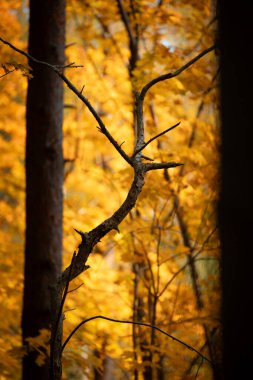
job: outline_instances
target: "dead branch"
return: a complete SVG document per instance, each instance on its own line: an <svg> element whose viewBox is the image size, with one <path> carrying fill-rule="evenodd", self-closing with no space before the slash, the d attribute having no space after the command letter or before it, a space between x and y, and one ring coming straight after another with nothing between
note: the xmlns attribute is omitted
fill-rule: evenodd
<svg viewBox="0 0 253 380"><path fill-rule="evenodd" d="M181 122L178 122L178 123L171 127L158 134L147 141L142 147L142 148L137 149L134 153L132 157L132 158L141 151L148 145L153 141L158 138L167 133L175 128L180 125Z"/></svg>
<svg viewBox="0 0 253 380"><path fill-rule="evenodd" d="M99 125L98 130L104 134L114 147L130 166L132 166L134 171L134 178L126 198L119 208L109 218L105 220L92 230L88 232L76 231L81 237L81 241L69 267L64 270L57 284L52 284L55 288L55 297L58 307L58 313L55 317L56 321L53 325L57 328L52 332L51 353L53 362L56 355L59 358L58 352L54 356L54 346L58 345L55 351L59 351L60 347L62 352L68 342L74 334L84 323L99 318L108 320L113 322L124 323L146 326L157 330L182 344L189 349L199 354L202 358L211 363L211 361L205 357L197 350L155 326L140 322L117 320L101 316L96 316L88 319L80 323L70 334L62 346L59 342L56 343L58 327L61 323L63 307L68 291L69 283L80 274L87 270L89 267L86 263L95 245L99 243L102 238L112 230L118 231L118 226L125 218L134 207L145 183L145 175L148 171L169 168L175 168L184 164L174 162L160 163L143 163L141 151L152 141L176 127L178 124L155 136L145 144L144 137L143 104L145 96L149 89L158 82L175 77L185 70L195 62L209 52L214 50L215 46L205 50L175 72L163 75L146 84L141 91L141 93L135 92L135 114L137 125L137 134L133 157L130 158L112 136L108 130L97 112L93 107L86 97L82 94L83 90L79 91L69 80L63 73L63 69L32 57L31 55L17 48L13 45L0 37L0 41L7 45L12 49L37 64L45 66L52 70L65 82L68 87L87 107ZM171 279L157 296L161 296L177 274L187 266L187 263ZM64 288L63 298L59 298ZM121 0L117 3L122 6ZM67 67L72 67L72 63Z"/></svg>
<svg viewBox="0 0 253 380"><path fill-rule="evenodd" d="M168 168L173 168L184 165L183 163L169 162L165 162L163 163L148 163L144 164L145 172L152 170L156 170Z"/></svg>
<svg viewBox="0 0 253 380"><path fill-rule="evenodd" d="M0 41L7 45L12 49L22 55L26 57L31 61L40 65L45 66L52 70L65 82L68 87L87 107L98 123L101 131L107 138L112 144L122 157L132 166L132 162L130 158L124 151L112 136L104 124L102 120L87 98L82 94L83 88L80 92L68 79L63 73L61 68L58 67L37 59L25 52L17 48L9 42L5 40L0 37Z"/></svg>
<svg viewBox="0 0 253 380"><path fill-rule="evenodd" d="M176 77L191 66L201 58L210 52L216 49L218 47L214 45L206 49L196 56L195 57L180 68L173 72L162 75L152 80L143 87L140 93L140 97L143 101L145 97L145 96L150 88L156 84L162 81Z"/></svg>
<svg viewBox="0 0 253 380"><path fill-rule="evenodd" d="M4 74L0 76L0 79L15 71L16 71L16 68L12 69L14 70L9 70L4 73Z"/></svg>

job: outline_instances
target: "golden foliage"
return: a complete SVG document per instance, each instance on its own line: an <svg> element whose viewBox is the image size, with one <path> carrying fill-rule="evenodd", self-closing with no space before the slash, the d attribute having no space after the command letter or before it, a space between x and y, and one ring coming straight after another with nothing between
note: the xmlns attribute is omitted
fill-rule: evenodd
<svg viewBox="0 0 253 380"><path fill-rule="evenodd" d="M217 179L219 134L217 119L216 61L212 52L179 76L154 86L145 100L145 116L146 140L181 120L180 126L151 143L143 153L154 160L164 161L173 160L183 162L184 167L162 172L156 171L148 174L145 187L135 208L120 227L120 232L110 233L95 249L89 260L90 269L72 283L65 308L64 337L82 320L95 315L103 315L113 318L130 320L134 317L148 323L154 324L200 351L209 358L211 348L217 350L217 344L208 347L206 333L212 338L219 327L219 244L215 229L216 225L215 205L218 187ZM127 34L118 11L117 2L69 0L67 6L68 23L67 32L67 61L85 65L79 69L68 69L67 75L80 90L84 86L84 94L94 106L116 140L131 155L134 138L133 117L133 91L157 76L177 69L214 42L213 10L209 1L163 1L159 6L148 0L123 1L131 28L139 33L139 58L129 78L129 60L131 56ZM20 340L20 321L23 275L24 181L25 107L26 80L20 73L27 75L29 69L25 61L0 44L1 61L0 84L0 138L1 160L0 205L1 277L0 298L2 314L0 325L2 354L0 364L3 379L19 379L22 352ZM64 119L64 156L66 160L64 191L64 266L68 265L80 239L72 228L88 231L113 213L126 197L133 174L102 134L97 131L96 123L85 107L66 89ZM67 346L64 356L65 379L84 372L89 380L94 378L94 370L104 371L106 359L112 360L113 378L122 380L124 371L132 376L135 369L142 373L149 361L144 354L148 352L154 372L159 370L171 379L192 379L199 370L197 379L211 379L211 368L206 362L201 365L193 352L157 332L153 336L149 328L117 324L99 320L84 325ZM22 48L26 47L26 8L22 2L14 1L2 1L4 15L0 31L4 37ZM31 337L29 343L39 351L48 337L43 331L39 337ZM189 262L193 262L197 277L193 277ZM38 364L43 364L44 357L42 352L38 357ZM194 287L194 281L200 291L201 301ZM133 330L135 335L135 352L132 338ZM134 302L138 304L138 310L133 310Z"/></svg>

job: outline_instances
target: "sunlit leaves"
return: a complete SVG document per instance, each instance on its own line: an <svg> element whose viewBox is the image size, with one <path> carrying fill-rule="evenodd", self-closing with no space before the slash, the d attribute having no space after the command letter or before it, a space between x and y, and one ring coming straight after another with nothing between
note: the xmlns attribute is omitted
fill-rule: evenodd
<svg viewBox="0 0 253 380"><path fill-rule="evenodd" d="M139 317L148 322L154 321L160 327L208 354L203 326L203 320L211 330L218 327L217 310L219 301L217 277L219 254L219 245L215 231L215 201L217 196L218 132L215 113L216 91L216 73L215 54L211 53L179 76L154 86L145 99L145 141L180 121L180 126L149 144L142 154L157 161L176 161L184 163L183 167L167 171L155 171L147 175L146 184L135 208L120 227L120 232L114 231L96 246L89 260L90 269L72 283L65 307L64 337L82 320L93 315L104 315L128 320L133 318L134 280L133 266L138 267L138 298L141 303ZM178 69L195 55L213 43L212 5L205 1L123 1L131 27L139 36L139 59L129 81L129 37L120 18L116 2L70 0L67 5L68 18L66 60L84 66L78 69L68 69L66 74L92 103L114 137L128 153L132 154L134 135L132 110L134 105L133 88L140 90L145 83L157 76ZM26 81L20 74L27 74L28 66L1 44L1 74L8 74L1 78L0 115L1 180L0 184L1 226L1 301L6 319L1 319L0 330L8 350L4 357L7 364L2 363L5 378L9 377L8 366L18 372L18 362L22 354L20 347L20 312L21 308L24 216L24 121ZM132 173L112 146L96 128L97 124L86 108L66 89L64 116L64 147L65 170L64 197L64 266L68 265L73 252L80 242L74 228L87 232L112 214L123 201L131 183ZM103 371L106 357L112 358L117 380L121 379L123 371L132 374L136 367L140 373L148 362L144 357L142 345L145 340L146 350L153 355L153 369L163 369L165 375L172 379L195 378L200 362L190 365L195 355L156 332L151 345L151 332L144 328L137 328L137 360L135 360L132 342L132 327L110 324L106 321L94 321L82 327L67 347L64 356L65 378L83 373L93 380L95 370ZM6 17L0 27L6 38L23 48L27 42L20 40L20 32L28 27L19 23L16 16L22 11L17 2L3 2ZM204 305L203 309L197 309L192 276L188 265L190 254L196 266ZM47 335L43 331L40 336L31 338L29 342L36 349L46 348ZM201 365L197 379L210 379L210 367ZM155 318L152 309L155 295L157 299ZM37 364L43 364L44 354L39 354Z"/></svg>

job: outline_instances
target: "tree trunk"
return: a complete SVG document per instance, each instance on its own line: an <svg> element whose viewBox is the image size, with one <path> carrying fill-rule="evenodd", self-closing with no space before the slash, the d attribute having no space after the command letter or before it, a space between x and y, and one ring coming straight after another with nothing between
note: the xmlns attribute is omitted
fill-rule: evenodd
<svg viewBox="0 0 253 380"><path fill-rule="evenodd" d="M22 324L22 334L24 346L27 338L39 335L40 329L49 329L51 318L50 285L55 283L61 272L62 230L62 195L63 173L62 137L63 95L63 83L53 71L30 61L33 77L28 83L27 106L26 167L26 217L24 286ZM64 65L65 25L65 0L30 0L29 53L36 58L52 64ZM47 380L49 375L49 359L42 367L36 364L37 352L29 351L23 360L23 379Z"/></svg>
<svg viewBox="0 0 253 380"><path fill-rule="evenodd" d="M219 206L219 219L222 250L222 273L223 303L222 308L223 330L223 364L224 380L231 380L246 379L252 376L252 349L253 334L251 305L253 304L252 279L253 264L252 245L253 217L253 200L251 180L253 163L252 146L252 91L253 87L252 72L252 66L249 53L249 48L252 44L252 4L248 2L233 2L219 1L219 12L221 68L221 112L222 116L221 179L222 183Z"/></svg>

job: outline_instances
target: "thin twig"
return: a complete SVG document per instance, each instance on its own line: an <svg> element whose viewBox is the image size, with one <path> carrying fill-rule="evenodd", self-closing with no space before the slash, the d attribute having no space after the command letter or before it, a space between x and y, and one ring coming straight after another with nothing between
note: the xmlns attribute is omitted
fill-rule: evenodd
<svg viewBox="0 0 253 380"><path fill-rule="evenodd" d="M172 130L178 126L179 126L181 122L178 122L178 123L171 127L167 129L153 137L149 140L140 148L135 151L132 157L132 158L141 151L148 145L153 141L163 135Z"/></svg>
<svg viewBox="0 0 253 380"><path fill-rule="evenodd" d="M83 85L81 90L80 93L81 95L85 87L85 85Z"/></svg>
<svg viewBox="0 0 253 380"><path fill-rule="evenodd" d="M24 51L17 48L13 45L0 37L0 41L1 41L15 51L26 57L31 61L38 64L43 65L49 68L55 72L66 84L71 91L76 94L79 99L85 104L94 117L98 123L101 131L107 138L112 144L122 157L132 166L133 166L132 160L130 158L119 145L107 129L101 118L85 96L75 87L61 71L58 67L37 59L32 56Z"/></svg>
<svg viewBox="0 0 253 380"><path fill-rule="evenodd" d="M16 68L13 68L15 69L5 72L6 73L2 75L1 74L0 79L15 71L16 71Z"/></svg>
<svg viewBox="0 0 253 380"><path fill-rule="evenodd" d="M68 48L73 46L77 44L74 42L70 43L65 45L65 49L69 49Z"/></svg>
<svg viewBox="0 0 253 380"><path fill-rule="evenodd" d="M75 93L78 97L87 107L97 121L98 122L100 131L104 134L111 143L123 158L132 166L133 166L132 161L130 158L120 146L113 137L107 129L101 118L100 118L98 114L85 96L80 93L77 89L68 79L65 75L59 72L57 72L58 74L67 85L71 91Z"/></svg>
<svg viewBox="0 0 253 380"><path fill-rule="evenodd" d="M141 157L142 158L149 161L153 161L155 160L151 158L142 154Z"/></svg>
<svg viewBox="0 0 253 380"><path fill-rule="evenodd" d="M160 82L177 76L187 69L197 61L204 56L218 47L214 45L203 51L195 57L180 68L173 72L162 75L152 80L143 87L140 93L140 97L143 101L144 99L146 94L151 87Z"/></svg>
<svg viewBox="0 0 253 380"><path fill-rule="evenodd" d="M65 65L62 66L58 65L54 66L59 69L74 68L82 68L85 66L81 65L75 65L75 62L72 62L72 63Z"/></svg>
<svg viewBox="0 0 253 380"><path fill-rule="evenodd" d="M75 308L69 308L71 309L66 309L64 310L64 314L68 312L74 311L77 309ZM69 292L68 291L68 293L69 293Z"/></svg>
<svg viewBox="0 0 253 380"><path fill-rule="evenodd" d="M130 321L115 319L99 315L97 316L91 317L84 320L77 325L72 331L66 339L63 345L62 346L62 352L63 352L66 346L72 337L79 328L83 325L88 322L96 319L100 319L107 320L113 322L125 324L131 324L148 327L158 331L184 346L191 351L195 352L196 353L203 359L212 364L212 362L200 352L196 349L183 341L170 334L169 334L160 328L156 326L147 323L135 321Z"/></svg>
<svg viewBox="0 0 253 380"><path fill-rule="evenodd" d="M147 163L143 165L145 170L145 172L152 170L156 170L168 168L173 168L184 165L183 163L169 162L166 162L162 163Z"/></svg>
<svg viewBox="0 0 253 380"><path fill-rule="evenodd" d="M81 284L74 288L68 291L68 294L74 292L75 291L84 285L84 283L81 283Z"/></svg>
<svg viewBox="0 0 253 380"><path fill-rule="evenodd" d="M48 63L37 59L33 57L29 54L25 52L24 51L19 49L13 45L9 42L5 40L0 37L0 41L7 45L13 50L26 57L32 61L43 65L48 67L55 71L58 71L58 69L54 66Z"/></svg>

